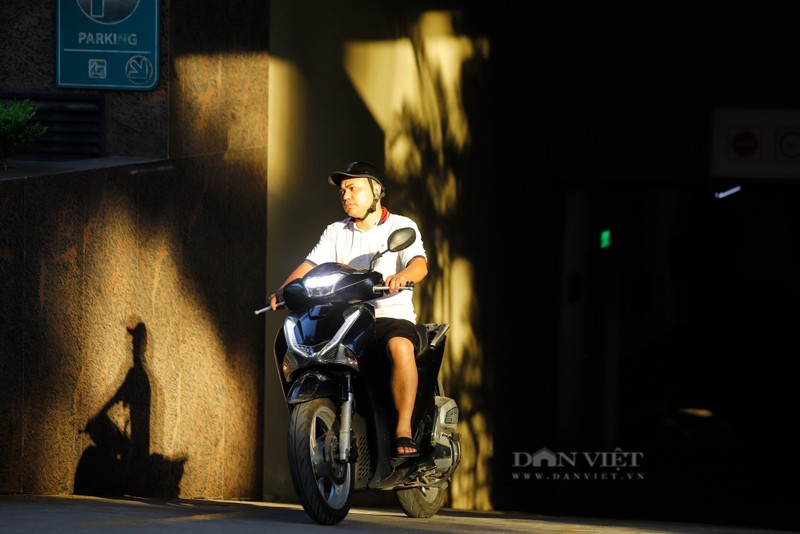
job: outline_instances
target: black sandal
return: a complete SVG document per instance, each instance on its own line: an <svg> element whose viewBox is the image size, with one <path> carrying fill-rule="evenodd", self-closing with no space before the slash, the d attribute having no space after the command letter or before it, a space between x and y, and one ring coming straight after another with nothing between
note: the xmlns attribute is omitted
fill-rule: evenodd
<svg viewBox="0 0 800 534"><path fill-rule="evenodd" d="M417 450L417 446L413 443L412 439L408 437L399 437L394 440L394 445L393 458L410 458L419 456L419 451ZM412 448L415 450L413 452L403 453L398 452L398 449L402 447L403 448Z"/></svg>

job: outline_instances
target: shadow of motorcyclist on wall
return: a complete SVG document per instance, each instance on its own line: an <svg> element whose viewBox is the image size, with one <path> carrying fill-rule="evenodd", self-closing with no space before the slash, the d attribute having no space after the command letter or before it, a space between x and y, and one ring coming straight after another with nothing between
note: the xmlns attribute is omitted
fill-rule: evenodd
<svg viewBox="0 0 800 534"><path fill-rule="evenodd" d="M147 337L145 324L134 321L136 326L126 328L132 337L133 351L133 365L119 389L87 423L80 432L87 434L93 442L83 453L76 470L74 482L74 493L81 495L128 495L148 497L177 497L186 459L169 460L160 454L150 454L150 426L151 386L143 361L146 349ZM129 410L127 417L122 425L115 422L109 413L120 408Z"/></svg>

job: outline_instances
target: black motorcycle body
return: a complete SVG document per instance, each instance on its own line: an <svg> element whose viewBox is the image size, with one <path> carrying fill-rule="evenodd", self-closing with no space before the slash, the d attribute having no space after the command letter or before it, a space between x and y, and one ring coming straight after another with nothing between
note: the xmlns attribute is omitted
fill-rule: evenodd
<svg viewBox="0 0 800 534"><path fill-rule="evenodd" d="M303 277L286 285L283 290L284 304L290 311L275 339L274 354L290 416L287 440L289 465L295 490L306 512L319 524L337 524L349 513L354 489L393 490L401 507L409 517L432 517L444 503L445 491L461 457L460 438L457 432L458 408L454 400L443 396L439 375L449 324L419 324L420 349L416 359L419 381L412 421L413 442L419 451L419 457L393 458L396 415L390 387L390 362L383 348L377 348L374 335L375 313L371 301L386 291L381 274L373 269L378 253L367 270L336 263L319 264ZM391 235L387 252L406 248L415 238L414 230L401 229Z"/></svg>

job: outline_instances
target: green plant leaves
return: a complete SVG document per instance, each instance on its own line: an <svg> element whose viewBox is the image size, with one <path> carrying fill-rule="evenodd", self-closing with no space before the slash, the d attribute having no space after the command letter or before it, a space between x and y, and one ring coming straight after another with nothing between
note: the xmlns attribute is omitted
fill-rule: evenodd
<svg viewBox="0 0 800 534"><path fill-rule="evenodd" d="M36 113L36 108L29 99L4 102L0 101L0 168L7 169L7 159L30 148L48 129L40 123L31 121Z"/></svg>

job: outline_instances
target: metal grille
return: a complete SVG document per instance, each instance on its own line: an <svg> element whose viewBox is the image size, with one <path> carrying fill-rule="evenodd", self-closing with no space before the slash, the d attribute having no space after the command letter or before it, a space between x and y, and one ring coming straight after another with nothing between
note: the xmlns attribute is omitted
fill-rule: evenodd
<svg viewBox="0 0 800 534"><path fill-rule="evenodd" d="M37 109L32 121L38 122L47 127L47 131L33 147L32 153L25 155L27 159L46 160L59 160L98 157L103 155L102 132L104 108L102 95L63 95L12 93L0 93L0 100L29 100Z"/></svg>
<svg viewBox="0 0 800 534"><path fill-rule="evenodd" d="M356 480L361 480L370 476L371 470L371 465L368 438L364 435L360 435L357 440L358 458L356 469Z"/></svg>

